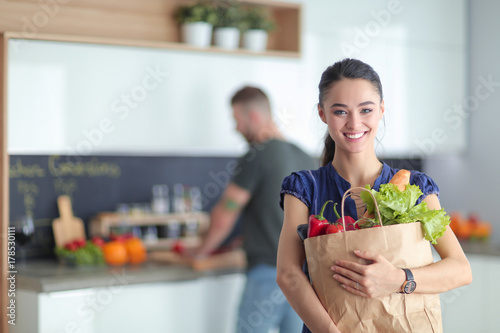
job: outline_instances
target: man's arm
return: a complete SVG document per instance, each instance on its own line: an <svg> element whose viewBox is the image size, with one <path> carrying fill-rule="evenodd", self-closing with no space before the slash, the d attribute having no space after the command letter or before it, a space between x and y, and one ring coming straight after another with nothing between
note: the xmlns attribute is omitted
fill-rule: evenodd
<svg viewBox="0 0 500 333"><path fill-rule="evenodd" d="M248 202L251 196L250 192L233 183L229 183L223 194L210 213L210 224L209 229L200 246L196 252L196 255L206 255L219 247L219 246L226 238L232 230L240 214L242 209Z"/></svg>

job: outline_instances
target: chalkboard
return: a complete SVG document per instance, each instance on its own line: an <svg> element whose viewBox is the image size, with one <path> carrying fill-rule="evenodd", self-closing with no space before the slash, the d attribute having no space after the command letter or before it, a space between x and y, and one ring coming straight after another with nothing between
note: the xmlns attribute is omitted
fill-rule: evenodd
<svg viewBox="0 0 500 333"><path fill-rule="evenodd" d="M67 194L71 197L75 216L82 218L87 226L91 218L101 211L114 211L119 203L133 204L152 202L152 186L156 184L166 184L171 190L176 182L189 186L198 186L202 193L203 210L208 211L214 205L230 178L231 165L236 159L232 157L192 157L178 156L174 157L122 156L14 155L10 157L10 221L30 212L35 220L36 232L35 239L28 246L28 252L31 257L39 255L52 255L53 243L51 221L59 216L56 200L59 195Z"/></svg>

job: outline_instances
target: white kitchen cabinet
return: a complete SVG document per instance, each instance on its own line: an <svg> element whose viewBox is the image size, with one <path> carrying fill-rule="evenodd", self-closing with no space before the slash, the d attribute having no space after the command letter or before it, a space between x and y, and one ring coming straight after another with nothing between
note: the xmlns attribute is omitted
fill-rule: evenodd
<svg viewBox="0 0 500 333"><path fill-rule="evenodd" d="M455 289L441 295L441 302L444 332L463 333L473 332L492 333L500 332L500 317L498 314L498 300L500 297L500 292L497 279L500 273L500 257L496 256L467 254L472 269L473 281L470 285Z"/></svg>
<svg viewBox="0 0 500 333"><path fill-rule="evenodd" d="M44 293L38 293L20 290L17 295L18 309L16 326L11 326L11 333L79 333L128 332L132 333L145 331L153 333L182 332L231 333L236 325L236 315L245 279L244 274L227 274L225 275L208 276L199 279L175 282L163 282L144 284L121 285L117 283L110 283L108 287Z"/></svg>

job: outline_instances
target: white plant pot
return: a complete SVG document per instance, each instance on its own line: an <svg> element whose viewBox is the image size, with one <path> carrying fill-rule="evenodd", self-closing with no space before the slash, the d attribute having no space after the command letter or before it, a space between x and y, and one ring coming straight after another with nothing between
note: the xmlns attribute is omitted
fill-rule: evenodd
<svg viewBox="0 0 500 333"><path fill-rule="evenodd" d="M243 35L243 48L255 52L263 52L267 49L267 45L268 35L267 31L259 29L251 29L246 31Z"/></svg>
<svg viewBox="0 0 500 333"><path fill-rule="evenodd" d="M206 22L194 22L190 23L184 23L181 28L182 34L182 39L184 43L194 46L204 48L209 47L211 43L212 33L213 28L211 24Z"/></svg>
<svg viewBox="0 0 500 333"><path fill-rule="evenodd" d="M240 33L240 29L233 27L218 27L214 29L214 45L221 48L228 49L237 49L239 45Z"/></svg>

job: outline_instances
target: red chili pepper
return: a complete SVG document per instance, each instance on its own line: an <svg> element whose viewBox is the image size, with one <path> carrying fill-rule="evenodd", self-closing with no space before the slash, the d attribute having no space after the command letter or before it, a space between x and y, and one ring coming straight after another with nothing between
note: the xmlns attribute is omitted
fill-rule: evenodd
<svg viewBox="0 0 500 333"><path fill-rule="evenodd" d="M357 229L361 229L360 228L354 219L355 218L353 218L349 216L344 216L345 222L345 229L348 231ZM336 209L337 202L334 205L334 210L336 217L337 215L337 220L335 223L341 225L343 230L342 218L338 213Z"/></svg>
<svg viewBox="0 0 500 333"><path fill-rule="evenodd" d="M315 215L310 215L309 220L308 237L313 237L325 234L326 233L326 229L329 225L330 224L328 220L323 216L324 211L328 203L333 202L332 200L327 200L323 205L321 210L319 214Z"/></svg>

